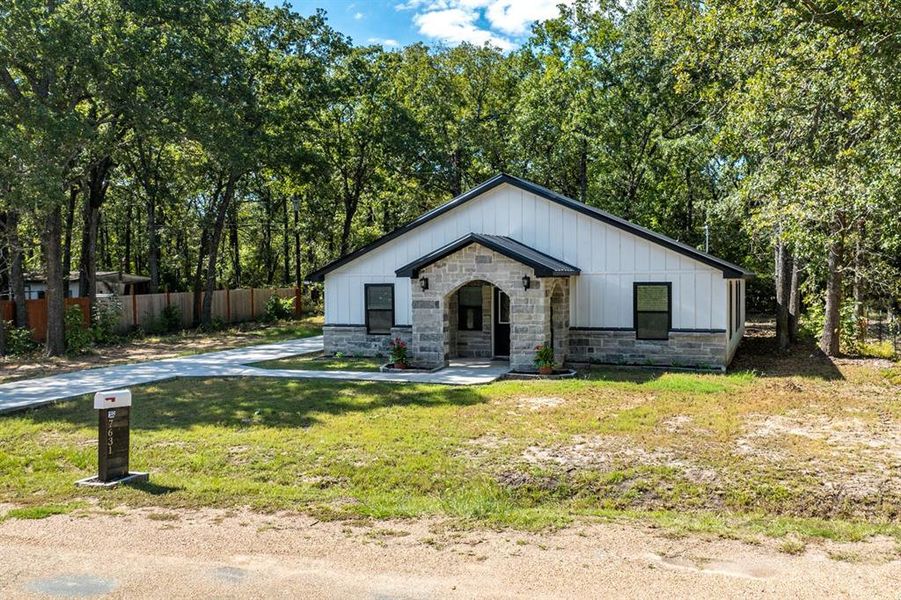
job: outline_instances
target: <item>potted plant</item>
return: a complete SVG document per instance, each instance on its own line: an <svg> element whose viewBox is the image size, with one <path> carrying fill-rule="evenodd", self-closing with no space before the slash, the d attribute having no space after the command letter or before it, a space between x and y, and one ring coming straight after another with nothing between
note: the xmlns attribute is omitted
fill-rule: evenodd
<svg viewBox="0 0 901 600"><path fill-rule="evenodd" d="M554 365L554 353L552 347L545 343L537 346L536 347L535 363L538 368L539 374L544 375L549 375L553 373Z"/></svg>
<svg viewBox="0 0 901 600"><path fill-rule="evenodd" d="M408 367L407 358L407 344L399 337L390 341L389 346L390 355L394 368L400 369L404 369Z"/></svg>

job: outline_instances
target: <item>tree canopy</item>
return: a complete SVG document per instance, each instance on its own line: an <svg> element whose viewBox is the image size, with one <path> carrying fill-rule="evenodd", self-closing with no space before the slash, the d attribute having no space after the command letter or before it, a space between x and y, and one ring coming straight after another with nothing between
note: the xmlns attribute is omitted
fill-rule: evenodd
<svg viewBox="0 0 901 600"><path fill-rule="evenodd" d="M83 293L93 297L97 269L147 274L154 290L194 290L196 322L209 323L211 291L217 287L298 282L317 266L363 245L501 170L518 175L754 269L759 273L758 295L773 291L785 344L795 334L801 305L823 317L822 348L838 353L845 307L858 316L863 306L894 308L901 297L901 22L891 2L808 0L638 0L631 4L581 1L534 27L523 47L506 53L490 46L429 47L421 43L389 52L379 46L357 46L329 26L325 12L308 15L250 0L123 1L119 0L15 0L0 7L0 292L22 301L26 271L48 274L48 353L62 352L64 273L78 269Z"/></svg>

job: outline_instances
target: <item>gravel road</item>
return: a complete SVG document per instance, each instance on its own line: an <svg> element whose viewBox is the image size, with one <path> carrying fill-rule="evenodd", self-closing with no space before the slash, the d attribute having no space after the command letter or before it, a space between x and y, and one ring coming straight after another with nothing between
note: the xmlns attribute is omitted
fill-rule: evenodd
<svg viewBox="0 0 901 600"><path fill-rule="evenodd" d="M420 520L351 524L347 522L319 522L306 516L266 515L243 511L173 511L123 509L115 514L96 513L56 516L41 520L10 520L0 523L0 598L96 597L115 598L570 598L724 598L728 597L857 598L899 598L901 567L897 542L887 539L845 545L812 545L800 556L780 553L777 540L753 544L727 540L670 536L665 531L639 526L614 524L578 525L553 533L531 534L514 531L454 530L438 521Z"/></svg>

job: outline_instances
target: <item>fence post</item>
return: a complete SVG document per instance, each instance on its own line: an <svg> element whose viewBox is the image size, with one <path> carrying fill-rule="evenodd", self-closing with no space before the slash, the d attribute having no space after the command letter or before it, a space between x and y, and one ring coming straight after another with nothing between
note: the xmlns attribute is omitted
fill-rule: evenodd
<svg viewBox="0 0 901 600"><path fill-rule="evenodd" d="M250 289L250 293L251 321L256 320L255 308L254 301L254 289L252 286Z"/></svg>
<svg viewBox="0 0 901 600"><path fill-rule="evenodd" d="M231 316L230 293L230 288L226 288L226 319L227 323L231 323Z"/></svg>
<svg viewBox="0 0 901 600"><path fill-rule="evenodd" d="M132 300L133 322L133 326L137 329L138 324L137 301L135 291L133 287L131 296Z"/></svg>
<svg viewBox="0 0 901 600"><path fill-rule="evenodd" d="M302 288L299 286L295 286L295 316L300 319L302 315Z"/></svg>

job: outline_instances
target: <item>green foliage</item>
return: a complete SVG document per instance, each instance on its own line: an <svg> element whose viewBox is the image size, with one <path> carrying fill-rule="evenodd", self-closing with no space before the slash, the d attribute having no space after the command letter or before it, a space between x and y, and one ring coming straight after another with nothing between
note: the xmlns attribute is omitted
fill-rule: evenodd
<svg viewBox="0 0 901 600"><path fill-rule="evenodd" d="M30 328L26 327L15 327L10 320L6 325L5 333L6 337L6 350L8 354L15 356L22 356L27 355L33 352L37 349L38 345L34 342Z"/></svg>
<svg viewBox="0 0 901 600"><path fill-rule="evenodd" d="M294 298L282 298L274 294L266 302L263 320L271 322L292 318L294 315Z"/></svg>
<svg viewBox="0 0 901 600"><path fill-rule="evenodd" d="M539 368L545 368L549 367L552 368L555 366L554 353L552 346L546 343L536 346L535 358L534 359L535 365Z"/></svg>
<svg viewBox="0 0 901 600"><path fill-rule="evenodd" d="M121 299L115 296L104 298L98 298L93 307L92 312L92 317L91 332L93 340L96 344L110 344L116 342L120 337L117 332L122 308Z"/></svg>
<svg viewBox="0 0 901 600"><path fill-rule="evenodd" d="M408 349L405 341L398 337L390 341L389 346L389 355L393 364L397 364L408 365Z"/></svg>
<svg viewBox="0 0 901 600"><path fill-rule="evenodd" d="M66 351L71 354L80 354L85 352L91 347L93 340L91 329L86 326L82 309L80 305L70 305L65 312L65 333Z"/></svg>

